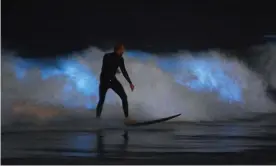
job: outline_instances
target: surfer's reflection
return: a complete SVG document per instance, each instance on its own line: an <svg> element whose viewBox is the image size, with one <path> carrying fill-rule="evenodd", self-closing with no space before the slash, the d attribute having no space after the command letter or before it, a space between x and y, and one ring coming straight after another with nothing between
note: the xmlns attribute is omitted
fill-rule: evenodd
<svg viewBox="0 0 276 166"><path fill-rule="evenodd" d="M103 134L102 130L98 130L96 133L97 137L97 147L96 149L97 153L97 157L99 158L103 158L104 156L104 147L103 138Z"/></svg>
<svg viewBox="0 0 276 166"><path fill-rule="evenodd" d="M97 153L97 157L101 159L109 156L108 155L108 154L112 154L106 150L106 144L104 142L104 131L100 130L99 129L96 133L97 137L97 150L96 148ZM125 130L122 136L123 139L123 143L119 145L118 149L115 150L115 154L113 152L112 155L117 155L115 156L117 157L121 157L125 156L128 144L129 136L128 137L128 132L129 131Z"/></svg>

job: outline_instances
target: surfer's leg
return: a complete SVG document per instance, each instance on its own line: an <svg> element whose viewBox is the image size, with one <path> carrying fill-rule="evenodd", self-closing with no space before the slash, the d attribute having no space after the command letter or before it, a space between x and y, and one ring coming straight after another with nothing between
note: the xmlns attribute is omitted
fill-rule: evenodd
<svg viewBox="0 0 276 166"><path fill-rule="evenodd" d="M116 78L113 82L112 80L112 84L111 86L112 90L113 90L118 94L122 101L123 108L124 114L126 118L129 116L128 111L128 103L127 96L122 85L121 84Z"/></svg>
<svg viewBox="0 0 276 166"><path fill-rule="evenodd" d="M102 109L105 99L106 93L108 89L109 88L107 84L103 83L100 83L99 88L99 99L96 110L96 116L98 119L101 115Z"/></svg>

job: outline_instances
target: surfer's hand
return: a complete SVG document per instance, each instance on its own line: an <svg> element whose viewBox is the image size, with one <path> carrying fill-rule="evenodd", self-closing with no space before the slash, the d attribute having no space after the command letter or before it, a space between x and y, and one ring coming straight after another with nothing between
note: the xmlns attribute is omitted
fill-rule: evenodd
<svg viewBox="0 0 276 166"><path fill-rule="evenodd" d="M130 84L130 87L132 91L134 90L135 86L132 84Z"/></svg>

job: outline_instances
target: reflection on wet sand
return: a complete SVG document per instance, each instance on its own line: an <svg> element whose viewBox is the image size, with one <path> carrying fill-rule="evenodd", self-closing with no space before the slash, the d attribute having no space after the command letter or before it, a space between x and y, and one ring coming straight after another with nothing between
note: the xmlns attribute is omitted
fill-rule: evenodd
<svg viewBox="0 0 276 166"><path fill-rule="evenodd" d="M105 151L105 146L103 132L102 130L99 130L95 133L97 133L97 148L96 150L97 154L97 158L102 159L103 159L108 156L105 155L109 153L108 151ZM127 152L128 142L128 138L129 138L127 129L126 129L122 135L123 140L122 144L118 144L116 152L116 157L119 157L123 159Z"/></svg>
<svg viewBox="0 0 276 166"><path fill-rule="evenodd" d="M276 163L276 141L275 143L276 134L271 130L275 129L269 125L264 127L249 125L239 125L235 124L213 125L209 124L199 125L182 125L178 124L168 129L164 130L161 126L157 129L142 129L138 128L126 129L72 130L35 130L7 132L2 133L2 163L5 164L259 164Z"/></svg>

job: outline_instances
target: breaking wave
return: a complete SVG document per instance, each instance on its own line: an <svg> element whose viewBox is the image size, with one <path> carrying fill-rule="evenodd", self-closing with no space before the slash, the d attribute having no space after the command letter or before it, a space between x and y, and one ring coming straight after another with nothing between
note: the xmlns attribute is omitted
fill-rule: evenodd
<svg viewBox="0 0 276 166"><path fill-rule="evenodd" d="M252 71L240 61L235 58L217 50L212 50L204 52L193 52L185 51L176 53L172 53L168 56L160 56L140 51L130 51L125 54L125 62L130 76L136 88L132 93L126 81L120 73L117 77L121 82L125 88L129 102L130 115L135 118L140 119L149 119L167 116L178 113L183 113L176 121L226 120L234 118L244 118L256 113L266 113L275 111L275 103L268 97L266 92L267 82L262 76ZM80 119L93 118L98 97L98 78L100 73L102 57L105 53L97 48L92 47L79 52L72 53L68 58L61 58L50 63L41 60L33 59L25 59L21 58L15 53L2 50L2 124L9 124L20 121L27 121L38 122L80 117ZM123 113L121 109L121 102L118 96L110 90L107 95L102 117L105 118L123 118ZM271 81L275 86L275 82L272 77ZM263 72L268 73L268 69Z"/></svg>

